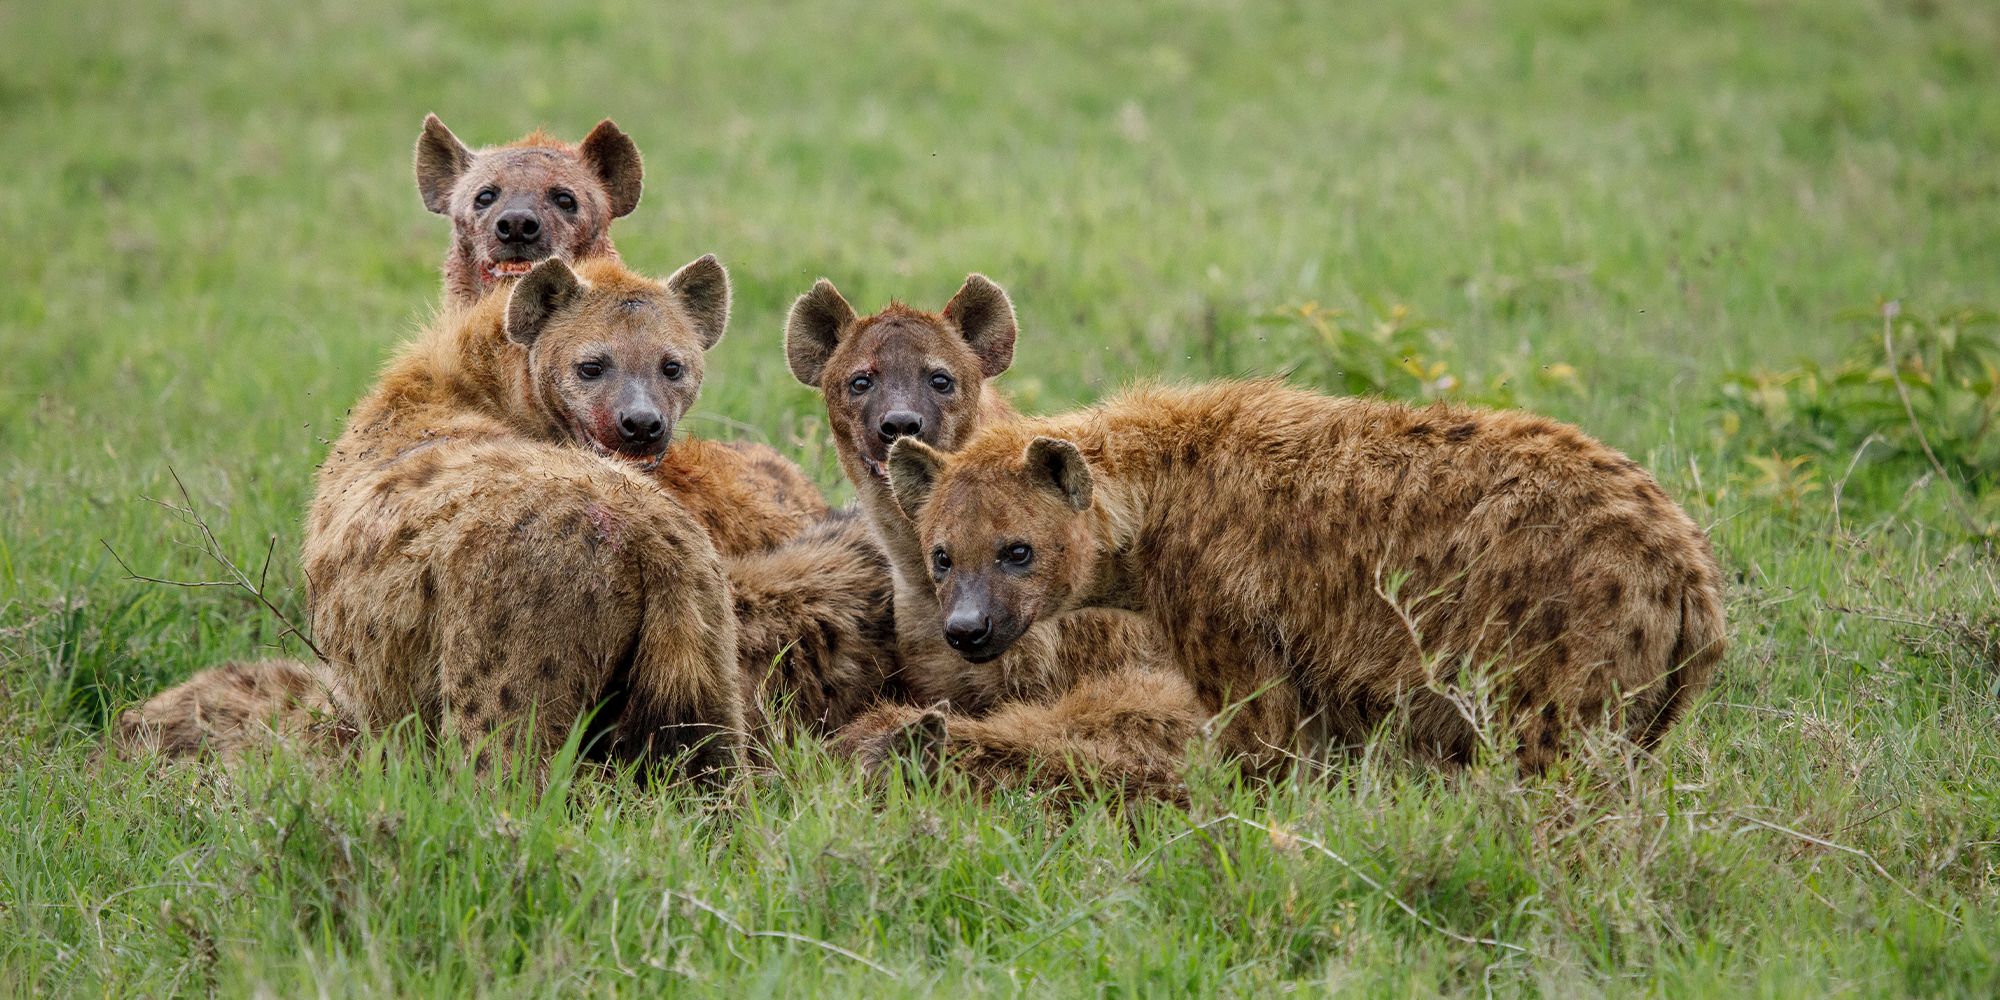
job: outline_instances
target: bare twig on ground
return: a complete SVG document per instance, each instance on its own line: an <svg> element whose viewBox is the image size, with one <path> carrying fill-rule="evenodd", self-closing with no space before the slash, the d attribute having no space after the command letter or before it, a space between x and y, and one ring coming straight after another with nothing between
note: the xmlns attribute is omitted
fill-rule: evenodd
<svg viewBox="0 0 2000 1000"><path fill-rule="evenodd" d="M176 471L170 467L169 471L182 498L182 506L152 498L148 500L191 521L202 536L201 552L223 569L226 579L183 581L137 574L108 541L99 541L131 580L186 588L233 587L246 592L285 627L279 636L288 634L299 639L322 664L327 658L302 628L292 621L267 595L266 582L277 539L275 535L271 536L263 562L255 581L231 559L206 520L195 507L189 491Z"/></svg>

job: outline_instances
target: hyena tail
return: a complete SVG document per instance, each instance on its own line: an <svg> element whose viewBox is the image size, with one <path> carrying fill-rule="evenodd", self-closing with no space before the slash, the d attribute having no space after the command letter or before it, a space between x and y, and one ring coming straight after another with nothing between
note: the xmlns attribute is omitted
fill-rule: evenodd
<svg viewBox="0 0 2000 1000"><path fill-rule="evenodd" d="M1726 648L1725 620L1720 596L1712 586L1694 586L1683 593L1680 635L1672 653L1668 674L1661 680L1662 692L1656 708L1645 722L1639 740L1640 746L1651 747L1658 742L1693 701L1706 689Z"/></svg>
<svg viewBox="0 0 2000 1000"><path fill-rule="evenodd" d="M746 733L738 667L736 626L727 582L713 561L691 560L682 563L648 560L644 610L639 629L599 717L613 730L610 751L614 757L646 763L678 761L680 773L704 784L719 783L741 765Z"/></svg>
<svg viewBox="0 0 2000 1000"><path fill-rule="evenodd" d="M172 758L210 757L231 762L287 742L313 753L337 754L354 731L332 704L330 677L322 666L293 660L266 660L253 662L233 662L204 670L121 715L106 739L111 751L128 759L157 755Z"/></svg>

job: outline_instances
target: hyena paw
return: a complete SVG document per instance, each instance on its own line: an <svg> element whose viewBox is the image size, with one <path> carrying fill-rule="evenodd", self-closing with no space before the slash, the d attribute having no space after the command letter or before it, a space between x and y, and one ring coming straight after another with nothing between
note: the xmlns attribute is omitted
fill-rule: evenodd
<svg viewBox="0 0 2000 1000"><path fill-rule="evenodd" d="M836 739L836 750L857 761L869 776L879 779L898 767L908 766L918 773L933 774L941 767L949 737L948 720L941 706L922 708L899 706L878 706L848 726Z"/></svg>

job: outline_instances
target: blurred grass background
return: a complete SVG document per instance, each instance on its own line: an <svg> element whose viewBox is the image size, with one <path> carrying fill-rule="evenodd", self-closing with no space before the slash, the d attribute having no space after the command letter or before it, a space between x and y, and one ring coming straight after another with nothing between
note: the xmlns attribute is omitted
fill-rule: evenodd
<svg viewBox="0 0 2000 1000"><path fill-rule="evenodd" d="M1916 465L1845 461L1856 440L1792 448L1725 421L1731 373L1840 360L1871 334L1847 314L1888 298L1932 310L2000 305L2000 12L1984 1L1365 3L603 5L110 3L0 4L0 525L1 789L0 982L17 991L517 992L1262 991L1299 983L1389 993L1994 993L2000 773L1991 543L1958 528L1951 486ZM173 469L236 558L255 565L274 536L273 591L302 619L296 552L313 467L382 359L432 308L448 227L415 197L409 151L427 110L477 145L545 126L569 139L612 116L646 154L646 196L614 232L628 263L656 274L713 251L733 269L735 316L688 429L775 442L844 498L813 393L790 380L778 349L784 308L822 274L866 310L895 297L935 309L972 269L1005 284L1021 310L1024 340L1006 384L1031 410L1061 409L1133 379L1284 372L1336 391L1373 364L1379 391L1519 403L1574 421L1649 464L1714 533L1732 575L1736 646L1717 694L1656 767L1622 785L1592 771L1524 786L1503 774L1442 781L1375 758L1335 781L1262 795L1204 776L1193 818L1240 810L1323 840L1448 924L1529 947L1521 957L1433 934L1318 853L1243 829L1193 837L1177 812L1062 814L925 787L879 802L809 747L725 822L688 805L585 792L567 809L464 793L445 772L398 764L328 780L280 767L217 793L203 775L155 776L90 759L109 711L209 663L268 652L283 627L241 594L127 581L107 546L144 574L207 577L188 525L144 498L174 496ZM896 979L812 945L741 937L663 889L692 886L754 927L784 928L870 955ZM1870 852L1870 862L1759 823Z"/></svg>

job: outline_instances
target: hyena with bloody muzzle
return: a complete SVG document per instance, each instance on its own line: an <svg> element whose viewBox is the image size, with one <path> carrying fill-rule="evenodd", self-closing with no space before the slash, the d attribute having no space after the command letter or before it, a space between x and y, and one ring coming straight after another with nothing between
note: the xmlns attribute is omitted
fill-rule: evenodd
<svg viewBox="0 0 2000 1000"><path fill-rule="evenodd" d="M1010 299L998 285L975 273L939 313L894 303L874 316L858 316L830 281L821 280L795 303L787 322L788 365L800 381L822 392L839 458L894 568L896 640L906 685L917 706L884 702L838 735L840 747L875 768L913 742L925 764L948 763L989 787L1107 781L1130 795L1178 797L1186 745L1207 719L1184 680L1164 664L1165 646L1157 630L1129 612L1091 611L1051 617L994 661L974 667L948 642L915 526L895 504L885 472L891 444L906 438L951 451L984 427L1012 423L1019 418L991 380L1011 365L1018 326Z"/></svg>
<svg viewBox="0 0 2000 1000"><path fill-rule="evenodd" d="M539 261L554 258L569 262L617 255L609 234L611 222L632 212L639 203L643 181L642 160L634 142L609 119L600 122L580 143L570 145L538 131L507 145L476 151L464 145L434 114L426 117L416 146L415 167L419 192L427 210L451 219L454 235L442 267L446 301L464 306L474 303L504 278L523 276Z"/></svg>
<svg viewBox="0 0 2000 1000"><path fill-rule="evenodd" d="M700 524L644 475L700 389L703 353L721 337L728 317L728 277L713 257L702 257L661 283L633 274L608 257L570 265L547 259L503 294L443 320L404 349L354 413L321 467L303 549L313 633L331 668L336 706L363 729L379 730L412 713L429 729L477 748L516 746L545 761L591 709L616 756L644 759L687 753L692 771L713 775L734 765L744 738L734 618L720 561Z"/></svg>

